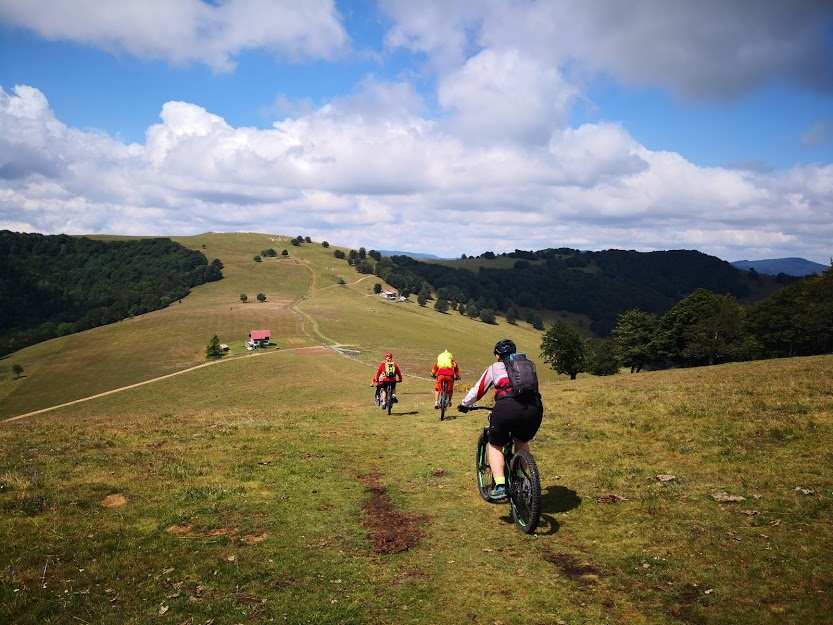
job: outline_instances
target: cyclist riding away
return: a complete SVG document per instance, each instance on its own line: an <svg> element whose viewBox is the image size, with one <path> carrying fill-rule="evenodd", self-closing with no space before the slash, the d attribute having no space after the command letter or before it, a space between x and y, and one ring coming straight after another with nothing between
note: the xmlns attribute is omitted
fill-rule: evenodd
<svg viewBox="0 0 833 625"><path fill-rule="evenodd" d="M439 395L442 390L443 382L448 383L446 388L449 406L453 395L454 380L459 380L460 378L458 365L451 352L446 349L436 357L437 359L432 368L432 377L436 379L434 390L434 397L435 399L434 408L439 410Z"/></svg>
<svg viewBox="0 0 833 625"><path fill-rule="evenodd" d="M468 408L484 396L492 386L495 391L495 404L491 414L488 435L488 460L495 483L488 496L494 501L504 500L507 495L502 448L513 439L516 452L527 448L540 427L543 415L543 408L534 364L522 354L518 354L514 342L504 338L494 346L496 361L485 370L478 382L469 392L458 407L461 412L467 412Z"/></svg>
<svg viewBox="0 0 833 625"><path fill-rule="evenodd" d="M396 382L402 382L402 375L399 366L393 359L392 353L388 352L383 360L378 367L373 377L371 384L376 386L375 397L377 404L384 406L386 398L382 397L385 383L390 383L393 404L398 402L395 392Z"/></svg>

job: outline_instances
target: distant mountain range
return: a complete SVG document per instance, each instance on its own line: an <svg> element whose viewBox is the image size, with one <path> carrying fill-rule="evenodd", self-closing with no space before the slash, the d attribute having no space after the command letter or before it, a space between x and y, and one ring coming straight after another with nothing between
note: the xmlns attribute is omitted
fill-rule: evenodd
<svg viewBox="0 0 833 625"><path fill-rule="evenodd" d="M740 260L730 263L737 268L743 270L755 269L755 271L761 274L772 275L777 275L781 273L788 275L801 277L815 273L820 274L829 267L825 265L801 258L793 257L788 258L755 260Z"/></svg>
<svg viewBox="0 0 833 625"><path fill-rule="evenodd" d="M406 256L417 259L421 259L440 260L441 257L432 254L416 252L399 251L389 250L378 250L382 255L387 256Z"/></svg>

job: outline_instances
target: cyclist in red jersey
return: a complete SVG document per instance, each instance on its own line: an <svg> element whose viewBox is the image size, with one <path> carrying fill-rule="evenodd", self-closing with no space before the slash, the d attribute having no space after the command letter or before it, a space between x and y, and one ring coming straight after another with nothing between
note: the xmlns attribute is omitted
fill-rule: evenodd
<svg viewBox="0 0 833 625"><path fill-rule="evenodd" d="M395 394L396 383L402 382L402 376L401 371L398 365L393 359L392 353L388 352L383 360L377 368L372 380L371 384L376 386L375 397L377 403L384 407L386 398L384 396L384 383L391 383L392 401L394 403L399 402Z"/></svg>
<svg viewBox="0 0 833 625"><path fill-rule="evenodd" d="M459 367L453 356L448 350L444 350L437 358L432 368L432 377L436 379L434 389L435 409L439 409L439 395L442 390L442 386L444 381L446 382L446 387L449 403L453 395L454 381L460 379Z"/></svg>

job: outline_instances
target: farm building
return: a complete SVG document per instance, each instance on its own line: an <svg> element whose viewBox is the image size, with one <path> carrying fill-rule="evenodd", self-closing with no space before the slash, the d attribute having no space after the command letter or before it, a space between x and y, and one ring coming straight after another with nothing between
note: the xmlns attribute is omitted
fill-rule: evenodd
<svg viewBox="0 0 833 625"><path fill-rule="evenodd" d="M269 345L271 337L271 330L251 330L249 333L249 338L247 342L247 346L252 348L261 347L266 347Z"/></svg>

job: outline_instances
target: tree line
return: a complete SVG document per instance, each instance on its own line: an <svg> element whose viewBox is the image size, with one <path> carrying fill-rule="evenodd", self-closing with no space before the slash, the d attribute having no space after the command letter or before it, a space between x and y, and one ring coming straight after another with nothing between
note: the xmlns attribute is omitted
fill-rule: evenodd
<svg viewBox="0 0 833 625"><path fill-rule="evenodd" d="M202 252L191 250L167 238L115 241L102 241L81 237L19 233L3 230L0 234L0 356L41 341L109 323L164 307L185 297L194 286L222 278L223 263L217 258L209 262Z"/></svg>
<svg viewBox="0 0 833 625"><path fill-rule="evenodd" d="M609 335L616 323L618 315L635 307L657 315L662 314L682 298L700 287L742 299L783 287L772 278L741 272L723 260L692 250L678 250L646 253L622 250L587 252L563 248L535 251L518 251L502 255L515 260L510 267L495 267L491 261L499 256L489 251L477 257L486 261L476 271L446 264L419 261L407 256L376 257L351 251L348 259L361 273L374 273L403 293L419 293L427 288L436 292L439 298L457 302L475 301L479 309L489 309L505 315L522 310L540 310L567 311L585 315L591 319L591 329L598 335Z"/></svg>
<svg viewBox="0 0 833 625"><path fill-rule="evenodd" d="M636 308L620 313L609 340L583 339L575 329L565 324L557 324L548 330L542 343L542 356L558 372L573 377L582 370L601 375L616 373L621 365L635 373L647 368L683 367L779 357L833 353L833 266L822 274L802 279L750 306L742 306L734 297L699 288L675 304L661 316Z"/></svg>

